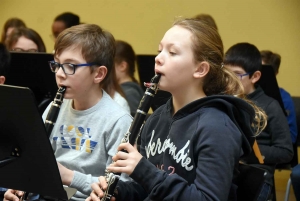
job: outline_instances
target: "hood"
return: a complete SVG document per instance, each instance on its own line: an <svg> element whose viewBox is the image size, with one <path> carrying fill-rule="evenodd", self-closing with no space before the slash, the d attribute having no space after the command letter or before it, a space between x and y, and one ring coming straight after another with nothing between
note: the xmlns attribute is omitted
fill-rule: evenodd
<svg viewBox="0 0 300 201"><path fill-rule="evenodd" d="M246 156L250 154L252 150L252 146L255 140L254 135L254 130L252 126L251 126L254 120L255 112L251 105L246 102L240 98L237 98L233 96L227 95L214 95L203 98L199 99L190 103L181 109L175 114L174 118L187 115L197 110L202 107L213 107L218 109L226 113L235 124L242 134L242 148L244 152L242 156Z"/></svg>

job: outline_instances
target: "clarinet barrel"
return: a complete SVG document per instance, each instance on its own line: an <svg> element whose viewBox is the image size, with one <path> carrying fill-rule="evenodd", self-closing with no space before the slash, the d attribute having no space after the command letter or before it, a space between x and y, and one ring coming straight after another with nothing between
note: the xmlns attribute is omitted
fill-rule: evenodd
<svg viewBox="0 0 300 201"><path fill-rule="evenodd" d="M57 119L60 109L60 107L63 101L63 97L66 90L66 88L64 87L60 87L58 90L53 102L49 111L46 118L45 122L45 126L48 137L49 138L51 134L53 128Z"/></svg>

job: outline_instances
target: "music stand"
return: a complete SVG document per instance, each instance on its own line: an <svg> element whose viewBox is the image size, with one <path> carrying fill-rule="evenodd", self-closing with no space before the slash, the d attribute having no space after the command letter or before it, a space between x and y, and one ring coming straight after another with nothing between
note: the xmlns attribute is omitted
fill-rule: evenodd
<svg viewBox="0 0 300 201"><path fill-rule="evenodd" d="M51 72L48 62L54 59L53 54L45 53L37 53L15 52L10 52L11 58L10 67L6 76L5 84L10 85L26 87L30 88L33 92L35 96L38 105L45 99L50 100L44 105L48 105L54 98L58 89L55 79L55 74ZM40 111L41 114L44 111Z"/></svg>
<svg viewBox="0 0 300 201"><path fill-rule="evenodd" d="M140 80L140 84L143 89L146 90L146 87L144 86L144 82L149 82L151 79L155 74L154 70L155 64L155 59L156 55L137 55L137 62L138 72ZM158 90L157 94L155 96L151 105L152 110L154 111L160 106L166 103L167 101L171 96L171 95L169 92L161 90Z"/></svg>
<svg viewBox="0 0 300 201"><path fill-rule="evenodd" d="M45 127L42 119L38 111L32 91L28 88L5 85L0 85L0 92L1 96L0 101L0 159L0 187L15 189L38 194L59 200L69 200L63 186L52 147L46 133Z"/></svg>
<svg viewBox="0 0 300 201"><path fill-rule="evenodd" d="M271 97L278 101L278 102L282 109L285 115L287 115L284 106L281 96L275 73L272 66L270 65L262 65L260 70L261 72L261 76L257 83L261 86L266 95Z"/></svg>

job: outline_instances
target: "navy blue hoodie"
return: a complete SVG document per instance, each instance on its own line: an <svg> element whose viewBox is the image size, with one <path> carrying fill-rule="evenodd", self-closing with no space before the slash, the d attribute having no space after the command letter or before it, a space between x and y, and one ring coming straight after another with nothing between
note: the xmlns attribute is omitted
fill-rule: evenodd
<svg viewBox="0 0 300 201"><path fill-rule="evenodd" d="M241 156L247 155L251 152L251 148L253 141L253 130L251 127L255 113L252 107L247 103L241 99L226 95L219 95L202 98L188 104L173 115L171 99L164 105L159 108L150 116L145 125L141 135L141 154L144 156L138 164L130 177L134 179L137 183L119 182L118 187L118 195L117 200L194 200L200 201L213 200L220 200L225 201L233 197L235 192L231 190L233 180L237 173L238 162Z"/></svg>

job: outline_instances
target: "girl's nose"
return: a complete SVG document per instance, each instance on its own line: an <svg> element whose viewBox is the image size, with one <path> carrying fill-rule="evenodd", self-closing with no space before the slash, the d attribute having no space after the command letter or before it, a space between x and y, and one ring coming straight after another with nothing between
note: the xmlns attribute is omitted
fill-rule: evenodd
<svg viewBox="0 0 300 201"><path fill-rule="evenodd" d="M161 52L155 57L155 64L158 65L162 65L163 63Z"/></svg>

